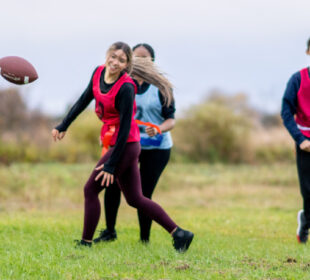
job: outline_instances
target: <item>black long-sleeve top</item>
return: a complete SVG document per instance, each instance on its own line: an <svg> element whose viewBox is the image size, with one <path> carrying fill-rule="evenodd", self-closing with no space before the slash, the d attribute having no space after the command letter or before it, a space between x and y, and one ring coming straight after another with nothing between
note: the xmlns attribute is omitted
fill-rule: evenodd
<svg viewBox="0 0 310 280"><path fill-rule="evenodd" d="M286 89L283 97L282 102L281 116L283 120L285 126L297 144L300 145L303 141L307 139L298 128L294 117L297 111L297 94L300 88L301 82L301 76L300 72L296 72L298 73L293 74L289 81L288 81ZM308 68L309 76L310 78L310 68Z"/></svg>
<svg viewBox="0 0 310 280"><path fill-rule="evenodd" d="M112 153L110 158L104 165L103 170L109 173L113 174L116 166L123 152L130 131L133 108L134 98L135 100L134 86L130 83L124 83L121 87L115 98L115 108L119 111L120 115L120 126L116 142ZM83 93L67 114L62 123L57 126L56 129L61 132L67 130L70 125L75 119L90 103L94 98L92 87L93 85L92 79L94 74L97 69L97 67L92 75L91 79L87 87ZM109 84L105 83L104 80L105 69L101 72L100 81L100 89L103 94L106 94L112 88L115 83Z"/></svg>

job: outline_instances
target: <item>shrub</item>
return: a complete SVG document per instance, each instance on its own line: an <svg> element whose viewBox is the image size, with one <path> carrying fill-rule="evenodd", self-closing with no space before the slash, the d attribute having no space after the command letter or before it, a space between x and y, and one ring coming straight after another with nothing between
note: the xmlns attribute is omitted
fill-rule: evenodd
<svg viewBox="0 0 310 280"><path fill-rule="evenodd" d="M243 111L236 112L224 103L215 101L208 101L190 109L182 119L178 120L176 128L173 131L173 136L175 143L175 152L182 155L183 158L195 161L221 162L238 162L249 161L251 156L249 149L249 138L252 125L250 120Z"/></svg>

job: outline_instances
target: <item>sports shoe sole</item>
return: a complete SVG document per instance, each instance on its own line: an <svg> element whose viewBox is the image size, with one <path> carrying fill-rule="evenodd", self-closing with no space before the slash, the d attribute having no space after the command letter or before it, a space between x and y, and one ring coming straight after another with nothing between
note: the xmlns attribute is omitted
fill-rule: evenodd
<svg viewBox="0 0 310 280"><path fill-rule="evenodd" d="M301 229L301 216L303 212L303 210L300 210L298 213L297 217L297 221L298 225L296 233L297 241L300 243L305 243L307 242L303 242L301 241L299 233Z"/></svg>
<svg viewBox="0 0 310 280"><path fill-rule="evenodd" d="M97 238L93 240L95 242L93 243L107 242L112 242L116 240L117 238L116 236L115 238L111 238L107 240L105 239L101 239Z"/></svg>

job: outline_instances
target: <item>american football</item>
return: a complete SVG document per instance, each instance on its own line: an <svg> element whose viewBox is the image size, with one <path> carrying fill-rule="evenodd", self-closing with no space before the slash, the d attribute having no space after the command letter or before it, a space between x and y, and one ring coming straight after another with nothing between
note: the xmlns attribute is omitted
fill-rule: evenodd
<svg viewBox="0 0 310 280"><path fill-rule="evenodd" d="M3 78L12 83L20 85L27 84L32 82L39 78L36 70L35 69L32 64L23 58L16 56L8 56L0 59L0 73Z"/></svg>

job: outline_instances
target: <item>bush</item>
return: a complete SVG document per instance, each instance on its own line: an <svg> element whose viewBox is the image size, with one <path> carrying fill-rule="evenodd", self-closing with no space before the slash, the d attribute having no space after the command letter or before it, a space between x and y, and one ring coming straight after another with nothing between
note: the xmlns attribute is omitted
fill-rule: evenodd
<svg viewBox="0 0 310 280"><path fill-rule="evenodd" d="M99 139L100 139L100 132L102 124L99 120L94 112L89 109L81 114L78 118L69 128L63 140L59 142L52 144L49 152L49 156L50 160L62 161L71 163L74 162L96 161L100 158L101 150Z"/></svg>
<svg viewBox="0 0 310 280"><path fill-rule="evenodd" d="M183 119L178 120L176 128L172 131L175 144L174 152L183 156L176 155L175 158L181 158L193 161L224 162L240 162L249 161L252 155L249 150L249 138L252 125L250 121L242 109L236 112L225 103L214 100L208 101L200 105L195 106L187 112Z"/></svg>
<svg viewBox="0 0 310 280"><path fill-rule="evenodd" d="M14 162L44 162L51 161L74 162L97 161L101 153L101 148L99 144L100 129L102 124L98 119L93 111L89 110L82 113L78 118L70 127L64 139L58 143L53 143L51 135L51 131L54 126L52 119L36 111L29 111L17 90L8 90L0 92L0 163L7 164Z"/></svg>
<svg viewBox="0 0 310 280"><path fill-rule="evenodd" d="M251 109L244 94L229 96L214 92L209 98L200 104L192 107L186 112L183 117L177 120L177 124L172 133L175 145L174 144L171 160L181 162L267 163L280 162L291 162L295 160L292 142L281 123L279 114L267 115ZM59 161L68 163L97 161L101 154L101 148L99 144L99 137L102 124L92 110L85 110L70 127L64 139L57 143L52 143L51 130L60 120L54 121L40 112L30 111L21 97L18 91L14 90L0 91L0 163L9 164L13 162L38 162Z"/></svg>
<svg viewBox="0 0 310 280"><path fill-rule="evenodd" d="M295 160L295 152L293 148L293 146L284 146L278 145L280 146L271 145L267 145L269 146L265 146L257 147L255 151L255 156L256 162L261 163L267 163L282 162L280 163L289 162L294 162Z"/></svg>

